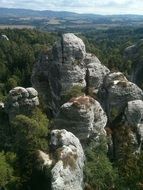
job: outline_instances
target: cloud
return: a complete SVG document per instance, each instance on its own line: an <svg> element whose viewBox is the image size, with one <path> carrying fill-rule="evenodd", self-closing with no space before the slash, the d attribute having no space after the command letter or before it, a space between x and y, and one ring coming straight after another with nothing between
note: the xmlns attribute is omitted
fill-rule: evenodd
<svg viewBox="0 0 143 190"><path fill-rule="evenodd" d="M66 11L70 11L82 13L89 13L108 14L118 14L122 13L133 14L143 14L143 0L103 0L105 1L99 0L0 0L0 6L2 7L15 8L28 8L26 9L49 10Z"/></svg>

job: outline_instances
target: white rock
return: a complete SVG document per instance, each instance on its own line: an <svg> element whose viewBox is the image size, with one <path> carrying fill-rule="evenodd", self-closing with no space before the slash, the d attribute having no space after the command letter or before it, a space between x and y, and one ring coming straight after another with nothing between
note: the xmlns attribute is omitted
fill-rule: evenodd
<svg viewBox="0 0 143 190"><path fill-rule="evenodd" d="M3 102L0 102L0 109L4 109L5 106Z"/></svg>
<svg viewBox="0 0 143 190"><path fill-rule="evenodd" d="M72 190L70 189L78 190L82 190L83 188L83 169L85 157L84 154L82 147L78 139L71 133L65 130L53 130L51 133L52 138L51 141L51 145L53 145L57 147L58 148L54 151L58 154L58 158L51 172L52 174L52 190ZM55 145L55 138L57 138L56 143ZM54 139L53 141L53 137L55 137Z"/></svg>
<svg viewBox="0 0 143 190"><path fill-rule="evenodd" d="M42 162L43 167L46 166L50 166L48 167L52 166L53 161L50 159L50 156L42 151L38 150L38 157Z"/></svg>
<svg viewBox="0 0 143 190"><path fill-rule="evenodd" d="M38 94L36 90L32 88L28 88L26 89L22 87L16 87L11 90L10 91L7 99L5 103L5 110L8 114L11 121L16 115L20 114L29 115L35 107L39 105L39 100L37 96Z"/></svg>
<svg viewBox="0 0 143 190"><path fill-rule="evenodd" d="M116 116L117 116L122 112L123 112L128 102L129 101L136 100L140 99L141 101L143 98L143 93L141 89L135 84L127 80L125 76L122 73L118 72L113 72L115 73L110 73L110 74L106 76L104 84L104 89L102 96L105 108L110 121L114 120Z"/></svg>
<svg viewBox="0 0 143 190"><path fill-rule="evenodd" d="M30 97L32 98L38 96L38 93L34 88L30 87L25 89L28 91Z"/></svg>

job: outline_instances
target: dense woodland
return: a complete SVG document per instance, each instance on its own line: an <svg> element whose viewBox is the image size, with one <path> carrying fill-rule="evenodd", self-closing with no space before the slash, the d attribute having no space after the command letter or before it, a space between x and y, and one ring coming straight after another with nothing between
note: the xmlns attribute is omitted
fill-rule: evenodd
<svg viewBox="0 0 143 190"><path fill-rule="evenodd" d="M34 111L30 116L19 115L10 123L6 114L0 111L0 189L7 190L44 190L47 186L50 180L44 179L43 174L35 172L34 164L34 156L38 148L48 153L48 134L50 130L48 126L50 122L47 115L46 115L41 107ZM5 100L10 89L17 86L29 87L31 84L30 80L31 76L32 68L41 53L49 50L61 33L48 33L35 30L21 29L23 30L13 29L0 30L0 102ZM117 160L112 160L108 158L105 148L105 141L102 139L99 147L92 145L93 148L86 150L87 162L86 160L84 175L85 173L86 188L89 190L109 190L113 189L122 190L126 189L135 190L139 190L143 189L143 161L142 163L143 154L137 155L133 155L131 150L132 148L128 134L123 125L123 132L122 137L128 139L128 145L123 145L120 151L121 159ZM113 28L111 29L90 31L76 34L83 39L87 47L87 51L95 54L100 59L102 63L108 66L112 70L119 70L125 73L128 78L132 67L132 62L126 61L124 57L124 49L143 37L143 28ZM3 34L7 36L8 40L2 37ZM32 134L28 135L31 130Z"/></svg>

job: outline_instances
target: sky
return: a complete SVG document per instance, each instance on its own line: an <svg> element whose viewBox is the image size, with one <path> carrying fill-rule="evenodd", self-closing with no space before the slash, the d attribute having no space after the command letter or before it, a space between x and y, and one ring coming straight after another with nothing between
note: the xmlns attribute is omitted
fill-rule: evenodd
<svg viewBox="0 0 143 190"><path fill-rule="evenodd" d="M0 0L0 7L13 8L22 8L38 10L46 10L63 11L67 11L81 13L85 13L104 14L102 15L109 14L139 14L143 15L143 0Z"/></svg>

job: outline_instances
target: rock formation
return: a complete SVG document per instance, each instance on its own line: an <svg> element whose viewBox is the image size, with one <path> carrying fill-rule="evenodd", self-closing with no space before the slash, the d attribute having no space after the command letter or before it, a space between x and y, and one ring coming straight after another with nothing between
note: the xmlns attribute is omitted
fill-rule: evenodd
<svg viewBox="0 0 143 190"><path fill-rule="evenodd" d="M125 113L126 119L128 123L132 128L135 132L135 136L137 141L140 147L141 142L142 144L143 138L143 101L141 100L135 100L133 101L128 102L128 104L125 110Z"/></svg>
<svg viewBox="0 0 143 190"><path fill-rule="evenodd" d="M85 45L82 40L73 34L63 34L60 41L56 42L52 49L48 53L42 54L38 61L34 66L31 80L34 88L15 87L10 91L5 103L0 102L0 111L5 111L8 115L11 122L18 114L30 115L35 107L39 105L38 92L42 100L43 105L46 109L48 113L52 117L50 138L49 143L49 155L41 150L38 150L37 163L34 169L40 171L41 176L48 181L46 188L50 185L52 190L82 190L84 186L83 181L83 170L85 158L83 148L90 148L91 152L93 142L95 150L100 141L103 136L104 145L109 147L108 151L110 158L114 160L119 158L120 149L126 144L131 143L134 152L139 153L142 148L143 134L143 91L135 84L131 82L120 72L111 72L100 62L96 56L86 52ZM143 61L141 58L137 63L136 59L139 58L140 51L143 41L140 42L126 49L125 54L136 63L132 76L133 81L140 85L142 80ZM73 89L82 92L82 95L77 94L73 95ZM109 139L107 144L106 137ZM73 96L72 99L68 97ZM130 141L126 138L129 137Z"/></svg>
<svg viewBox="0 0 143 190"><path fill-rule="evenodd" d="M2 34L0 37L2 39L9 41L9 38L6 36L8 35Z"/></svg>
<svg viewBox="0 0 143 190"><path fill-rule="evenodd" d="M14 118L15 116L19 114L30 115L31 111L37 106L39 105L38 92L33 88L32 87L28 88L19 87L15 87L10 91L6 101L5 104L5 111L8 113L10 120Z"/></svg>
<svg viewBox="0 0 143 190"><path fill-rule="evenodd" d="M121 113L123 112L128 102L128 101L137 100L142 100L143 98L143 93L141 89L138 86L131 82L127 80L125 76L120 72L115 72L107 75L104 82L101 94L102 98L102 100L104 103L105 109L109 118L110 121L114 121L112 120Z"/></svg>
<svg viewBox="0 0 143 190"><path fill-rule="evenodd" d="M122 147L127 140L128 142L127 135L125 138L125 133L128 133L128 138L129 138L133 148L133 152L138 151L140 144L138 141L138 132L133 131L136 128L137 131L137 123L140 121L136 122L136 126L132 127L131 126L131 121L130 119L127 123L127 119L123 117L126 107L126 113L127 113L126 117L128 118L133 116L133 114L127 105L130 106L129 102L136 101L141 101L142 103L143 97L143 93L141 89L135 84L127 80L127 78L120 72L112 72L114 73L109 73L105 78L103 85L99 92L100 96L100 100L102 104L103 105L107 115L109 124L109 129L111 129L112 138L110 138L111 144L110 142L109 148L110 152L109 152L111 159L118 159L119 157L119 153ZM135 109L134 111L134 115L136 113ZM140 131L139 134L141 132L141 128L140 127ZM139 107L138 109L141 111Z"/></svg>
<svg viewBox="0 0 143 190"><path fill-rule="evenodd" d="M107 123L107 117L105 113L100 105L100 103L96 101L96 100L88 96L79 96L81 97L73 98L68 102L61 106L60 110L57 116L54 121L54 127L58 129L65 129L71 132L77 136L82 143L82 145L85 145L87 140L91 137L94 138L98 138L99 135L105 135L105 131L104 129Z"/></svg>
<svg viewBox="0 0 143 190"><path fill-rule="evenodd" d="M4 109L4 103L2 102L0 102L0 110L3 109Z"/></svg>
<svg viewBox="0 0 143 190"><path fill-rule="evenodd" d="M102 65L100 61L99 62L98 58L93 55L89 54L87 54L87 56L85 60L85 61L87 65L86 79L86 83L87 93L91 94L95 98L98 93L98 91L103 84L104 79L107 74L109 74L110 71L109 70L106 66Z"/></svg>
<svg viewBox="0 0 143 190"><path fill-rule="evenodd" d="M49 54L43 54L34 67L32 77L32 82L34 86L38 91L43 100L44 104L48 111L52 112L52 116L54 116L54 120L53 125L54 129L65 129L72 132L74 134L79 138L83 146L86 144L86 140L90 137L97 137L101 134L105 134L104 129L107 123L107 119L106 114L107 114L109 122L109 128L113 126L117 128L116 133L112 134L113 138L116 139L121 127L117 127L116 123L116 119L120 120L121 119L125 109L130 101L143 100L143 92L137 85L127 80L127 78L120 72L110 73L109 69L102 65L96 56L86 52L85 46L82 40L73 34L69 33L62 36L60 41L56 42ZM78 96L71 99L64 99L65 95L72 93L73 87L77 87L83 91L88 95L92 96L93 98L86 96ZM137 50L134 45L126 50L126 54L132 50L136 54ZM136 134L132 133L137 141ZM101 104L96 101L96 96ZM113 150L116 145L113 142ZM129 53L131 57L133 53ZM106 113L103 111L102 106Z"/></svg>
<svg viewBox="0 0 143 190"><path fill-rule="evenodd" d="M135 44L125 49L125 55L126 59L131 61L132 62L132 66L131 81L135 83L141 87L143 87L142 85L143 83L143 60L142 56L143 52L143 39L140 40Z"/></svg>
<svg viewBox="0 0 143 190"><path fill-rule="evenodd" d="M110 71L106 67L101 64L97 57L91 54L86 53L85 46L82 40L73 34L67 33L62 36L61 40L54 45L51 53L48 57L48 54L42 55L38 62L35 65L32 75L32 83L35 88L39 93L42 98L47 109L50 112L55 116L61 106L62 98L68 92L75 86L79 86L88 90L92 90L96 94L98 90L102 84L105 76Z"/></svg>
<svg viewBox="0 0 143 190"><path fill-rule="evenodd" d="M51 189L54 190L72 190L70 189L78 190L82 190L83 188L83 169L85 157L84 154L82 147L77 137L75 137L72 133L65 130L54 130L52 131L51 132L51 138L50 145L52 150L51 155L52 153L51 158L46 154L41 151L39 151L39 158L41 161L41 168L45 167L45 169L51 167L52 167L51 172L52 181L51 184Z"/></svg>

